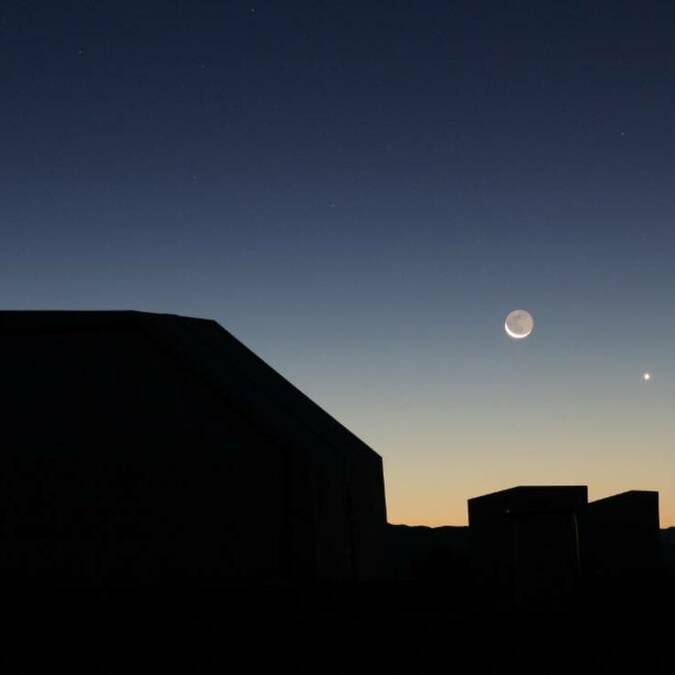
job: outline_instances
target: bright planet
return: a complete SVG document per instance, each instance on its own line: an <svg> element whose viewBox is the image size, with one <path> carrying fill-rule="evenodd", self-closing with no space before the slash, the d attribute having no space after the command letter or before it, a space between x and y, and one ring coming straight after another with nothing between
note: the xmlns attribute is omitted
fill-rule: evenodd
<svg viewBox="0 0 675 675"><path fill-rule="evenodd" d="M530 335L534 326L534 321L532 315L527 311L520 308L509 313L505 321L504 327L507 334L514 339L524 339Z"/></svg>

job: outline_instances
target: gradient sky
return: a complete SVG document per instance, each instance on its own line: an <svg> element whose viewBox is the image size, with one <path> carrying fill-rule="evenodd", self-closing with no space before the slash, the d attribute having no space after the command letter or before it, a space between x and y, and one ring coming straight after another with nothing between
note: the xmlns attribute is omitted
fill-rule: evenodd
<svg viewBox="0 0 675 675"><path fill-rule="evenodd" d="M416 524L465 524L467 498L518 484L588 484L591 499L629 489L659 490L662 526L675 525L675 3L667 1L304 1L42 2L3 0L0 9L0 305L7 309L135 309L214 318L383 456L389 521ZM533 312L536 330L526 341L511 341L502 331L505 314L520 306Z"/></svg>

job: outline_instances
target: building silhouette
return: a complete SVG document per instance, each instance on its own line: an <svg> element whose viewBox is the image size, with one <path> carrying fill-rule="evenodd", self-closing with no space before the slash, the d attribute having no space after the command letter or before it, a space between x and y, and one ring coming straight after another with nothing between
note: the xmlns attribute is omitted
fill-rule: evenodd
<svg viewBox="0 0 675 675"><path fill-rule="evenodd" d="M660 554L659 506L658 492L632 490L589 503L584 515L582 530L582 541L584 556L584 566L591 574L603 576L614 576L655 569L659 562Z"/></svg>
<svg viewBox="0 0 675 675"><path fill-rule="evenodd" d="M212 320L128 311L69 312L0 311L3 397L3 450L0 457L0 572L13 582L99 585L173 582L283 584L295 582L348 582L369 579L377 574L386 515L381 457Z"/></svg>
<svg viewBox="0 0 675 675"><path fill-rule="evenodd" d="M573 590L581 570L581 556L579 530L580 517L587 504L587 486L519 486L468 500L469 528L473 559L482 576L483 583L494 589L494 594L507 602L522 604L567 597Z"/></svg>
<svg viewBox="0 0 675 675"><path fill-rule="evenodd" d="M657 570L660 560L660 542L658 493L651 491L630 491L591 502L587 501L587 486L519 486L468 500L471 555L481 582L498 601L521 606L547 605L568 601L583 591L594 589L616 595L616 585L635 594L645 591L648 572Z"/></svg>
<svg viewBox="0 0 675 675"><path fill-rule="evenodd" d="M379 456L214 321L139 312L25 312L0 312L3 396L3 445L0 466L0 585L95 586L174 584L219 586L264 589L339 586L334 606L344 608L368 601L365 587L370 587L372 606L447 611L560 605L591 587L602 588L597 604L623 597L620 588L632 587L635 599L645 596L643 578L660 564L661 539L657 492L633 491L588 503L586 486L520 486L468 499L469 527L428 528L387 525L382 460Z"/></svg>

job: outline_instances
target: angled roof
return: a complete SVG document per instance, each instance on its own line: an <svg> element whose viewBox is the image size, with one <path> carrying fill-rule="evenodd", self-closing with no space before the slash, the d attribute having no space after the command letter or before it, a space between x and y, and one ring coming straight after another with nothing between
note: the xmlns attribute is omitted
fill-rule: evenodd
<svg viewBox="0 0 675 675"><path fill-rule="evenodd" d="M613 505L620 502L639 502L649 503L649 502L658 504L658 499L659 495L658 491L644 490L629 490L623 492L608 496L589 502L589 506L604 505Z"/></svg>
<svg viewBox="0 0 675 675"><path fill-rule="evenodd" d="M587 502L587 487L578 485L574 486L558 485L540 486L519 486L472 498L468 500L468 504L470 515L475 515L479 510L483 513L508 514L514 515L519 514L552 512L585 506Z"/></svg>
<svg viewBox="0 0 675 675"><path fill-rule="evenodd" d="M190 371L231 405L259 424L264 421L265 428L290 441L310 445L317 436L339 454L347 453L354 458L370 455L379 460L379 455L261 359L215 321L174 315L133 311L0 311L0 335L48 335L70 333L107 333L119 331L134 332L143 336Z"/></svg>

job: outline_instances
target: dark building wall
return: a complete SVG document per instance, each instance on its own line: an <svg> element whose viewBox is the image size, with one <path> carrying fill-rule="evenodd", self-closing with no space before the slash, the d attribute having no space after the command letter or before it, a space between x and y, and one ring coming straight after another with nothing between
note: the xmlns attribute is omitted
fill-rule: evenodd
<svg viewBox="0 0 675 675"><path fill-rule="evenodd" d="M572 590L579 568L580 555L578 531L578 518L586 503L587 491L586 486L522 486L470 499L468 503L471 549L474 563L485 578L485 583L493 585L495 594L502 594L506 602L511 601L528 603L563 596Z"/></svg>
<svg viewBox="0 0 675 675"><path fill-rule="evenodd" d="M124 331L7 339L3 371L13 393L7 404L6 443L1 456L3 483L0 495L12 526L13 542L2 548L9 557L18 544L25 552L19 568L55 569L52 555L60 557L59 567L66 568L82 558L93 575L98 564L102 576L124 575L124 567L137 566L136 573L160 577L172 571L196 576L227 570L228 576L273 576L281 565L282 449L230 406L141 335Z"/></svg>
<svg viewBox="0 0 675 675"><path fill-rule="evenodd" d="M384 558L386 517L385 489L382 462L378 455L373 453L364 455L357 462L353 457L349 463L349 516L352 523L351 534L353 549L353 573L356 579L366 581L381 580L386 562Z"/></svg>
<svg viewBox="0 0 675 675"><path fill-rule="evenodd" d="M222 329L212 321L199 321L194 329L199 331L204 352L216 353L212 346L238 357L227 362L240 369L241 380L249 383L249 387L240 392L242 402L257 415L263 416L270 429L290 446L304 448L313 463L317 477L313 482L318 505L317 512L321 528L319 558L326 560L327 554L321 552L332 550L331 559L343 558L340 573L364 580L378 578L386 518L382 458L298 390L265 365L258 357L235 339L222 340ZM337 538L327 525L336 515L334 506L324 506L342 503L346 510L349 525L349 541ZM222 367L223 359L215 360L212 356L207 359L213 372ZM341 500L327 500L328 491L333 488L341 491ZM350 559L345 558L343 551L349 550L350 542L352 550Z"/></svg>
<svg viewBox="0 0 675 675"><path fill-rule="evenodd" d="M157 579L183 572L188 578L315 579L348 580L368 577L377 571L378 542L385 520L381 459L213 322L131 313L12 313L1 313L5 423L0 469L0 505L3 521L0 567L31 576L50 573L92 579L134 576Z"/></svg>
<svg viewBox="0 0 675 675"><path fill-rule="evenodd" d="M665 572L672 578L675 578L675 527L670 527L660 531L660 560Z"/></svg>
<svg viewBox="0 0 675 675"><path fill-rule="evenodd" d="M584 568L591 574L611 575L634 571L648 570L656 567L659 561L660 541L658 491L629 491L589 503L583 521L582 535Z"/></svg>
<svg viewBox="0 0 675 675"><path fill-rule="evenodd" d="M168 328L175 330L173 349L208 380L215 379L226 393L231 383L236 382L236 402L267 429L274 437L282 439L286 447L296 448L309 459L307 463L311 468L315 521L317 525L317 554L320 577L371 579L378 576L386 516L382 462L380 456L270 368L252 352L212 321L192 320L190 331L199 336L200 350L186 349L183 334L187 325L185 321L172 320ZM154 315L148 315L150 323L158 320ZM350 524L344 523L344 512Z"/></svg>

